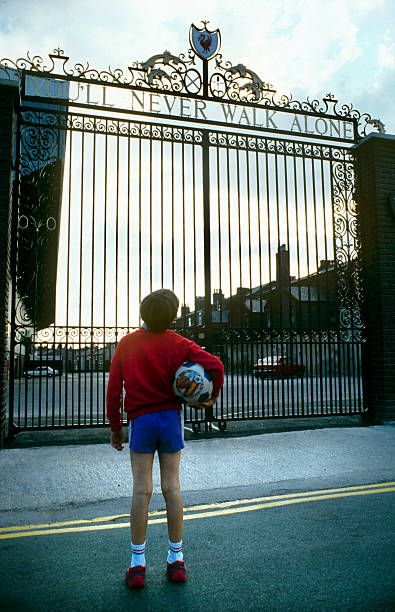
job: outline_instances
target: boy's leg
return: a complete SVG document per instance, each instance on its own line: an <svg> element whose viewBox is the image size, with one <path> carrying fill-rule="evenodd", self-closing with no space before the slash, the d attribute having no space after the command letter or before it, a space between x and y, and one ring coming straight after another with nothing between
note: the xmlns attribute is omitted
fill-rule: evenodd
<svg viewBox="0 0 395 612"><path fill-rule="evenodd" d="M131 534L131 540L133 544L140 545L145 544L149 502L152 495L152 470L154 455L153 453L140 453L131 451L131 461L133 480L133 488L131 512L130 518Z"/></svg>
<svg viewBox="0 0 395 612"><path fill-rule="evenodd" d="M153 453L141 453L131 450L131 463L133 479L133 487L131 511L130 518L131 540L131 559L130 566L126 572L125 579L127 586L132 589L144 588L145 578L145 543L147 524L149 502L152 494L152 477Z"/></svg>
<svg viewBox="0 0 395 612"><path fill-rule="evenodd" d="M180 465L181 451L171 453L160 453L159 456L161 479L161 488L166 502L167 518L169 540L172 542L179 542L182 540L183 528L183 504L181 495L179 473Z"/></svg>
<svg viewBox="0 0 395 612"><path fill-rule="evenodd" d="M182 546L183 524L183 504L180 490L179 473L181 451L170 453L159 453L161 477L161 487L166 502L169 545L167 560L167 574L170 581L174 583L186 582L186 567L183 559Z"/></svg>

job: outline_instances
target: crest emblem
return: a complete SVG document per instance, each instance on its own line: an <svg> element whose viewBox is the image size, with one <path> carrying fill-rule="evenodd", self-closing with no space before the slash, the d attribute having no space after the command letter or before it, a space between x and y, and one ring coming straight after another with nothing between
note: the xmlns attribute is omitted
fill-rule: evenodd
<svg viewBox="0 0 395 612"><path fill-rule="evenodd" d="M203 27L199 29L193 23L190 28L190 43L194 52L203 60L208 60L215 56L220 47L220 30L211 31L207 29L207 25L208 21L202 21Z"/></svg>

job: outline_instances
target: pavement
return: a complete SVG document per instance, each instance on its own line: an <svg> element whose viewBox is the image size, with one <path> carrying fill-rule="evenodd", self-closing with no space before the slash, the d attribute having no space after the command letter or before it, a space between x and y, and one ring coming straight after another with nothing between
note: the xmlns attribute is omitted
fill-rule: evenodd
<svg viewBox="0 0 395 612"><path fill-rule="evenodd" d="M193 436L188 433L180 469L185 507L185 545L191 579L179 589L167 584L162 574L166 534L157 457L153 465L154 496L151 503L148 536L151 574L143 593L129 593L122 583L122 574L128 561L129 539L127 524L132 484L128 451L115 452L105 440L108 432L101 432L89 443L75 444L79 434L52 445L33 446L35 441L0 450L0 558L2 562L1 610L82 610L89 606L91 610L129 609L140 610L240 610L390 610L395 609L395 427L393 423L366 427L359 421L345 427L340 420L328 427L324 420L308 428L290 430L243 430ZM34 578L26 588L26 566ZM202 559L202 541L208 557Z"/></svg>

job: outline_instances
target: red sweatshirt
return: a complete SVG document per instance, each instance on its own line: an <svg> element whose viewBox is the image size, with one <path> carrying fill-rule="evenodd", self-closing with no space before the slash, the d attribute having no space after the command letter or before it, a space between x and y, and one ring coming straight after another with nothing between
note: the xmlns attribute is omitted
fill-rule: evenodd
<svg viewBox="0 0 395 612"><path fill-rule="evenodd" d="M128 420L139 415L151 412L159 411L180 406L181 400L176 397L172 388L175 372L184 361L196 361L211 373L213 382L213 397L217 397L224 382L224 367L219 358L209 353L193 342L170 330L157 333L140 329L123 337L118 344L111 363L109 380L107 390L107 415L112 431L119 431L122 427L121 404L121 394L124 387L126 393L124 401L124 408L127 414Z"/></svg>

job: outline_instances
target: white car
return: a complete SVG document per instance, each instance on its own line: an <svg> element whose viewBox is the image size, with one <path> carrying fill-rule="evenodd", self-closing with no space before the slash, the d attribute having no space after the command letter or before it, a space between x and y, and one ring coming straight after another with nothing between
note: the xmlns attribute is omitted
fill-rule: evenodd
<svg viewBox="0 0 395 612"><path fill-rule="evenodd" d="M46 377L50 378L54 376L58 376L59 375L59 371L48 366L39 366L32 370L30 370L26 371L26 375L28 378L37 377Z"/></svg>

